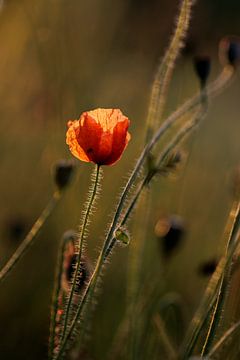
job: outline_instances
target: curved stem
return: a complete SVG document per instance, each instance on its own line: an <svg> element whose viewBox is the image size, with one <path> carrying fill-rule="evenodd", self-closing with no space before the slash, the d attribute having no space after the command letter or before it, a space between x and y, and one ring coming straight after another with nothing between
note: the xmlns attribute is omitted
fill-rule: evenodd
<svg viewBox="0 0 240 360"><path fill-rule="evenodd" d="M166 100L166 94L168 90L170 81L173 71L176 60L180 51L184 44L184 39L186 35L189 25L191 13L191 9L194 1L190 0L182 0L181 3L178 17L175 30L169 45L159 66L156 74L152 88L147 121L147 140L149 140L156 129L161 119L163 113L164 107Z"/></svg>
<svg viewBox="0 0 240 360"><path fill-rule="evenodd" d="M38 219L36 221L31 229L25 238L8 261L0 271L0 282L4 280L5 278L23 256L30 246L33 244L36 237L44 224L50 215L61 197L62 192L56 191Z"/></svg>
<svg viewBox="0 0 240 360"><path fill-rule="evenodd" d="M114 233L119 222L119 219L122 214L122 210L129 192L137 177L147 156L165 132L181 117L188 112L193 110L201 103L202 97L201 95L196 95L188 100L178 109L168 117L149 142L144 148L139 158L125 187L121 196L115 213L102 249L99 255L95 269L89 281L82 297L81 303L79 305L77 311L66 335L62 342L58 353L54 359L57 360L61 358L65 350L67 343L71 336L87 302L89 295L93 292L102 269L102 265L105 263L106 257L106 253L109 253L109 249L112 245L112 242L114 238ZM209 85L206 90L208 95L214 96L221 89L227 84L232 77L234 70L232 66L226 66L218 78Z"/></svg>

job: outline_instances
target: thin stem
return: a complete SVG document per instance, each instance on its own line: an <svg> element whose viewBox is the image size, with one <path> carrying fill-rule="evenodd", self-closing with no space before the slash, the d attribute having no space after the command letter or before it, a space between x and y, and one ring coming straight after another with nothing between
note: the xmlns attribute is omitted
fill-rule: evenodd
<svg viewBox="0 0 240 360"><path fill-rule="evenodd" d="M207 333L201 353L202 357L207 353L212 342L214 337L214 334L219 322L219 318L224 300L224 294L227 283L227 278L226 278L228 274L230 269L229 268L227 272L225 268L220 281L220 284L217 293L217 298ZM237 221L240 213L240 203L237 201L235 201L230 212L228 222L226 227L225 236L227 237L227 241L225 253L226 257L228 252L232 241L233 241L233 233L236 228Z"/></svg>
<svg viewBox="0 0 240 360"><path fill-rule="evenodd" d="M237 323L230 327L220 339L215 345L209 353L208 356L210 360L213 356L214 356L216 352L218 352L221 347L224 346L224 345L235 332L235 331L239 330L240 326L240 321L237 322Z"/></svg>
<svg viewBox="0 0 240 360"><path fill-rule="evenodd" d="M55 191L51 199L44 210L40 216L36 221L31 229L25 238L8 261L1 270L0 273L0 281L1 283L23 256L28 249L33 243L42 227L50 215L61 197L62 193L58 191Z"/></svg>
<svg viewBox="0 0 240 360"><path fill-rule="evenodd" d="M238 214L232 231L231 232L231 239L229 242L229 246L228 253L223 255L215 271L210 280L203 296L200 304L192 320L188 330L186 338L181 351L181 359L187 359L191 354L197 341L199 335L202 329L209 312L208 310L213 307L217 298L218 291L222 277L231 262L235 252L239 245L240 233L240 227L239 214Z"/></svg>
<svg viewBox="0 0 240 360"><path fill-rule="evenodd" d="M72 305L73 298L75 290L77 284L78 276L80 270L82 254L84 239L86 235L87 226L89 222L89 218L92 212L92 209L99 189L101 174L101 170L100 165L96 165L96 167L94 170L93 186L89 191L89 198L86 204L86 209L84 212L81 228L80 227L80 232L75 245L78 249L76 262L77 262L76 268L74 272L72 285L69 296L64 313L64 320L62 334L62 339L64 339L69 321L70 310Z"/></svg>
<svg viewBox="0 0 240 360"><path fill-rule="evenodd" d="M166 349L166 351L170 359L177 359L177 353L166 331L164 322L161 317L159 313L154 316L153 320L156 327L157 328L160 341L162 341Z"/></svg>
<svg viewBox="0 0 240 360"><path fill-rule="evenodd" d="M192 0L182 0L175 30L174 34L166 51L162 61L159 66L153 83L150 101L148 114L147 121L147 139L151 138L152 134L156 129L161 119L163 112L166 99L166 94L168 90L170 81L173 71L176 60L180 51L184 44L184 39L188 30L193 2Z"/></svg>
<svg viewBox="0 0 240 360"><path fill-rule="evenodd" d="M186 113L192 110L202 102L202 92L200 95L196 95L187 101L178 109L174 113L170 115L158 130L143 150L122 193L111 225L107 236L101 253L105 256L105 252L106 252L111 242L112 237L116 228L120 216L130 189L138 175L145 160L148 155L165 132L180 118ZM206 90L208 96L212 95L213 96L222 88L223 88L233 75L234 70L231 66L227 66L220 75L218 79L211 84L209 86Z"/></svg>
<svg viewBox="0 0 240 360"><path fill-rule="evenodd" d="M50 330L49 343L49 350L48 355L50 360L52 357L53 352L54 348L55 333L56 325L56 318L58 309L59 301L59 297L61 289L61 282L63 269L64 253L66 245L66 242L64 236L63 238L60 247L57 264L57 269L56 273L55 286L53 293L52 307L51 312Z"/></svg>
<svg viewBox="0 0 240 360"><path fill-rule="evenodd" d="M89 296L94 290L106 258L106 253L111 245L114 233L118 224L119 219L122 214L122 210L129 192L136 179L147 156L165 132L180 118L186 113L196 108L201 101L201 95L196 95L188 100L178 109L174 113L170 115L158 130L149 143L145 147L140 155L138 160L124 189L118 204L114 217L110 226L109 231L102 249L99 255L97 263L94 271L86 287L74 318L65 337L62 342L58 353L54 359L57 360L61 358L65 350L67 343L71 336L80 317L81 316L87 302ZM207 87L207 94L213 96L228 83L234 73L234 69L230 66L226 66L218 78Z"/></svg>

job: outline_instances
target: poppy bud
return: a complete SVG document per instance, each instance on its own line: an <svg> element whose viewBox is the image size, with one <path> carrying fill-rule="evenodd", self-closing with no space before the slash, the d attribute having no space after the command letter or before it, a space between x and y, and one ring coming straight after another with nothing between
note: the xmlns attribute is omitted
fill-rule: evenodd
<svg viewBox="0 0 240 360"><path fill-rule="evenodd" d="M235 67L239 61L240 59L240 39L236 36L226 36L220 41L219 48L219 52L220 62L224 65L229 64Z"/></svg>
<svg viewBox="0 0 240 360"><path fill-rule="evenodd" d="M206 82L209 76L211 66L210 57L206 56L196 56L194 59L194 65L195 71L200 81L202 87L206 85Z"/></svg>
<svg viewBox="0 0 240 360"><path fill-rule="evenodd" d="M198 273L202 276L209 276L213 274L216 268L218 263L216 259L210 259L210 260L203 262L198 268Z"/></svg>
<svg viewBox="0 0 240 360"><path fill-rule="evenodd" d="M180 245L183 238L185 234L185 228L184 223L181 217L176 215L171 215L170 217L160 218L155 227L155 233L157 237L160 241L161 251L163 255L165 258L169 258L177 249Z"/></svg>
<svg viewBox="0 0 240 360"><path fill-rule="evenodd" d="M73 161L67 160L59 160L55 166L54 176L55 182L57 186L59 189L60 190L64 189L69 183L71 179L75 169L75 165L74 165Z"/></svg>
<svg viewBox="0 0 240 360"><path fill-rule="evenodd" d="M124 246L127 246L129 244L130 240L129 234L128 233L125 229L121 228L118 228L115 233L115 238L117 239L118 243Z"/></svg>

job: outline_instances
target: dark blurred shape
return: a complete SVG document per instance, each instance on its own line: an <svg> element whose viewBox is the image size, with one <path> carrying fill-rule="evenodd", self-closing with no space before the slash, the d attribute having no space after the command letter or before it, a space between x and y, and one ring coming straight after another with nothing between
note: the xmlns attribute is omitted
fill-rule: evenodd
<svg viewBox="0 0 240 360"><path fill-rule="evenodd" d="M5 226L5 232L8 239L12 241L17 242L22 239L23 239L26 234L27 230L27 222L24 218L19 216L20 217L13 217L9 219L8 220Z"/></svg>
<svg viewBox="0 0 240 360"><path fill-rule="evenodd" d="M54 171L54 179L56 184L60 190L65 189L63 188L67 187L70 182L74 172L75 168L74 162L71 160L61 160L56 163Z"/></svg>
<svg viewBox="0 0 240 360"><path fill-rule="evenodd" d="M194 59L194 67L196 74L198 77L200 81L201 86L203 87L205 86L210 73L211 65L210 57L208 56L195 56Z"/></svg>
<svg viewBox="0 0 240 360"><path fill-rule="evenodd" d="M202 276L206 277L212 275L216 269L218 262L216 258L214 258L209 260L208 260L199 265L198 269L198 273Z"/></svg>
<svg viewBox="0 0 240 360"><path fill-rule="evenodd" d="M157 237L160 241L159 241L161 249L163 256L167 259L172 256L174 252L178 249L182 241L185 234L185 227L183 219L177 215L170 215L172 216L160 218L157 223L155 227L155 233Z"/></svg>
<svg viewBox="0 0 240 360"><path fill-rule="evenodd" d="M226 36L220 41L219 48L219 55L220 61L224 66L228 64L232 65L232 66L236 67L240 60L240 38L236 36Z"/></svg>
<svg viewBox="0 0 240 360"><path fill-rule="evenodd" d="M74 243L78 234L72 230L70 230L64 233L64 239L66 242L64 254L63 264L62 283L62 288L67 294L70 289L70 285L73 279L74 274L77 264L77 255L75 251L75 247ZM89 278L91 270L90 262L87 257L83 256L81 262L80 269L77 276L77 280L76 293L79 293L83 288L86 282Z"/></svg>
<svg viewBox="0 0 240 360"><path fill-rule="evenodd" d="M88 262L84 257L81 261L80 270L78 275L77 280L76 292L79 293L82 289L84 287L85 283L89 277L90 273L89 269ZM77 256L75 253L70 259L69 263L66 269L65 268L66 276L66 280L67 280L69 284L72 280L77 263Z"/></svg>

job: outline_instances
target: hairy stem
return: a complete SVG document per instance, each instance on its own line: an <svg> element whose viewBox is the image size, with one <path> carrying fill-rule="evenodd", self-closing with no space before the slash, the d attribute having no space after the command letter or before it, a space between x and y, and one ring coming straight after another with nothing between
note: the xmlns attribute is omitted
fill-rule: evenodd
<svg viewBox="0 0 240 360"><path fill-rule="evenodd" d="M62 342L58 353L55 359L56 360L61 358L65 350L67 344L84 310L89 297L94 291L100 274L107 257L106 256L113 244L114 238L114 233L119 223L119 218L121 217L127 196L139 173L146 158L164 133L180 118L186 113L195 109L200 104L202 99L201 95L195 95L194 97L186 101L182 106L169 116L145 147L140 155L138 160L126 185L121 196L115 213L106 238L102 249L99 255L97 263L94 271L86 287L76 313L72 321L68 331ZM232 66L226 66L220 76L208 86L206 90L208 95L214 96L227 84L232 77L234 70Z"/></svg>
<svg viewBox="0 0 240 360"><path fill-rule="evenodd" d="M168 90L169 86L170 79L171 79L175 63L179 53L184 44L184 39L186 35L189 25L191 13L191 9L194 1L190 0L182 0L181 2L179 14L177 19L177 23L174 34L167 49L163 58L158 68L154 81L152 89L147 120L147 139L151 138L152 134L157 128L162 116L166 99L166 94Z"/></svg>
<svg viewBox="0 0 240 360"><path fill-rule="evenodd" d="M69 324L69 317L75 290L77 284L78 276L80 270L82 254L84 240L86 233L87 227L94 203L99 190L101 175L101 170L100 165L96 165L96 169L94 170L93 179L93 185L89 191L89 197L86 204L86 209L84 213L81 226L79 235L76 241L75 246L77 249L77 258L76 262L77 262L76 268L74 272L72 285L64 313L64 319L62 335L63 342L66 334L67 327Z"/></svg>

